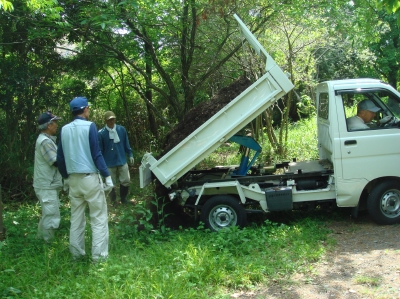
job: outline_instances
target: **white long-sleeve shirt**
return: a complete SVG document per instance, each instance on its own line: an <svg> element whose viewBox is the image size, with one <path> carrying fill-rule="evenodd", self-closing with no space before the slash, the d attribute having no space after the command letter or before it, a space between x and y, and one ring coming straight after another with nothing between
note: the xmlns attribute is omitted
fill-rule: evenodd
<svg viewBox="0 0 400 299"><path fill-rule="evenodd" d="M370 128L363 120L363 119L356 115L356 116L351 117L346 120L347 124L348 131L361 130L370 129Z"/></svg>

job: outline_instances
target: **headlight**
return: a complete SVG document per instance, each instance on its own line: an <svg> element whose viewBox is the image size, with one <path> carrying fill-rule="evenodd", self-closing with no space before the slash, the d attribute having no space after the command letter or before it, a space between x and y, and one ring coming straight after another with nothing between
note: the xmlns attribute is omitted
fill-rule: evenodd
<svg viewBox="0 0 400 299"><path fill-rule="evenodd" d="M176 192L172 192L168 194L169 199L172 201L177 197L177 196Z"/></svg>

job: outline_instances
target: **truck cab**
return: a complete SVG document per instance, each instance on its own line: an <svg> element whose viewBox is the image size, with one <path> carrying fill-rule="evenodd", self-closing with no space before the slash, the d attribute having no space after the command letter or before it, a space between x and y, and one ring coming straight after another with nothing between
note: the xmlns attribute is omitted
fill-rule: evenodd
<svg viewBox="0 0 400 299"><path fill-rule="evenodd" d="M377 223L388 224L397 222L400 215L400 167L400 132L399 128L400 108L400 93L387 84L375 79L347 79L320 83L317 87L317 101L318 115L317 119L319 155L321 159L327 159L332 162L334 170L336 197L336 204L340 207L355 207L355 211L360 208L369 210L371 215ZM357 104L364 100L371 100L380 110L376 114L374 119L368 125L368 129L351 130L346 120L357 114ZM388 121L381 124L383 119Z"/></svg>

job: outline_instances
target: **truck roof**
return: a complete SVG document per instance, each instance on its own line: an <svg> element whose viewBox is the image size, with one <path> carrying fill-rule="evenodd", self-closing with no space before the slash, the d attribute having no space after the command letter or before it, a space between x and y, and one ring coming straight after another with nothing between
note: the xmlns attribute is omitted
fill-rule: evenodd
<svg viewBox="0 0 400 299"><path fill-rule="evenodd" d="M385 83L382 81L377 79L369 78L358 78L354 79L348 79L332 80L324 81L319 84L326 83L335 86L339 86L353 84L364 84L373 83L371 84L380 83Z"/></svg>
<svg viewBox="0 0 400 299"><path fill-rule="evenodd" d="M355 79L351 79L331 80L322 82L317 85L317 92L321 92L326 91L329 89L336 90L350 89L357 88L375 88L382 87L382 85L385 85L385 88L391 89L394 93L398 93L392 86L383 81L378 79L366 78L359 78Z"/></svg>

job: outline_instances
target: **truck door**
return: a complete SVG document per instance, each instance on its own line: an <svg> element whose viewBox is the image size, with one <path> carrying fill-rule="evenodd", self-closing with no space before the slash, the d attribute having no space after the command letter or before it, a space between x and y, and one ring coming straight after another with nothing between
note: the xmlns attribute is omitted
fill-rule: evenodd
<svg viewBox="0 0 400 299"><path fill-rule="evenodd" d="M385 89L379 88L359 88L355 89L335 91L336 102L341 101L343 105L337 105L338 109L344 109L343 113L338 113L338 124L340 136L339 141L342 160L342 176L344 180L354 180L365 179L368 181L381 177L394 176L400 176L400 130L399 126L395 124L400 118L400 100L398 96ZM357 104L361 101L367 99L382 109L376 113L375 118L368 124L368 129L350 130L346 122L347 119L357 114ZM386 116L390 116L393 120L385 125L379 123L379 120ZM345 119L340 119L343 114Z"/></svg>

